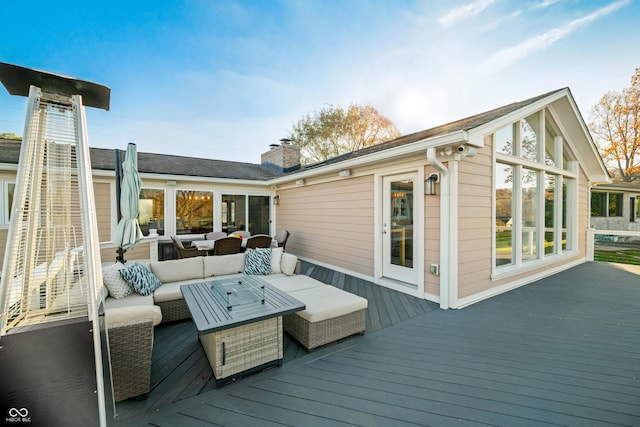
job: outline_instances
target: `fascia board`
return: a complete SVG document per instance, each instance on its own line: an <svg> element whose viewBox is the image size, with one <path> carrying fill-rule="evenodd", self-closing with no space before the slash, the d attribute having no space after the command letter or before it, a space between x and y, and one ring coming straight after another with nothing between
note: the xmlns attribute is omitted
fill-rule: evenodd
<svg viewBox="0 0 640 427"><path fill-rule="evenodd" d="M18 169L18 165L13 163L0 163L0 171L17 171Z"/></svg>
<svg viewBox="0 0 640 427"><path fill-rule="evenodd" d="M568 89L562 89L552 94L529 105L513 111L482 125L468 131L470 138L470 144L474 141L481 141L482 145L473 144L480 148L484 146L484 137L487 133L491 133L493 130L500 129L520 119L528 116L544 108L548 105L563 97L568 96Z"/></svg>
<svg viewBox="0 0 640 427"><path fill-rule="evenodd" d="M255 180L220 178L193 176L147 173L139 173L141 179L164 181L182 181L217 184L226 184L241 185L257 187L269 186L269 181ZM115 174L114 171L104 170L93 170L92 173L94 177L106 177L115 178Z"/></svg>
<svg viewBox="0 0 640 427"><path fill-rule="evenodd" d="M412 154L436 147L445 146L452 144L469 141L469 134L465 131L458 131L447 134L433 137L417 141L400 146L384 150L352 159L305 171L298 172L282 177L273 179L269 181L269 185L277 185L298 180L357 167L363 165L387 160Z"/></svg>

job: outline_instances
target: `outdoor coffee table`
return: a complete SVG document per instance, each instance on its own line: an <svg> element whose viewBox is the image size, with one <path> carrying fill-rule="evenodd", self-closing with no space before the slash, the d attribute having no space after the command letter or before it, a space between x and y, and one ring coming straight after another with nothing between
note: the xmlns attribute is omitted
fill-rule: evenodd
<svg viewBox="0 0 640 427"><path fill-rule="evenodd" d="M283 356L283 339L282 316L305 309L305 305L301 302L257 277L244 275L232 278L225 278L184 285L180 288L199 334L199 338L213 371L218 387L252 372L274 365L281 365Z"/></svg>

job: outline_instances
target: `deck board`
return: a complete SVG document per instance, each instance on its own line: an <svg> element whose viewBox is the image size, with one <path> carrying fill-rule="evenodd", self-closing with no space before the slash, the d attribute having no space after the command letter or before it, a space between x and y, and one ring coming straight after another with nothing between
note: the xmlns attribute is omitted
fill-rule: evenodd
<svg viewBox="0 0 640 427"><path fill-rule="evenodd" d="M525 426L559 425L582 426L640 425L640 276L608 264L588 263L460 310L439 310L435 304L371 284L363 280L305 263L302 271L368 299L367 334L324 346L309 355L285 334L285 362L282 367L269 369L216 390L206 376L210 371L190 323L157 327L152 377L156 385L145 401L130 400L118 403L118 425L373 425L482 425Z"/></svg>

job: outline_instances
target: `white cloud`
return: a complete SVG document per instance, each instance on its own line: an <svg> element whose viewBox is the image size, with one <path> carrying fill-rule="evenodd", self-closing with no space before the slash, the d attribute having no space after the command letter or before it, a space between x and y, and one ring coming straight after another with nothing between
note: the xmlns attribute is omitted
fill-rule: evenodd
<svg viewBox="0 0 640 427"><path fill-rule="evenodd" d="M462 7L455 8L439 18L438 21L442 27L448 27L457 23L463 21L479 14L496 1L497 0L477 0Z"/></svg>
<svg viewBox="0 0 640 427"><path fill-rule="evenodd" d="M544 1L534 4L533 7L535 9L543 9L551 6L563 0L542 0Z"/></svg>
<svg viewBox="0 0 640 427"><path fill-rule="evenodd" d="M586 25L615 11L628 4L631 0L620 0L587 15L555 28L545 33L531 37L512 47L506 48L495 53L481 65L481 69L488 71L493 71L507 66L535 52L543 50L551 46L558 41L564 38L581 27Z"/></svg>

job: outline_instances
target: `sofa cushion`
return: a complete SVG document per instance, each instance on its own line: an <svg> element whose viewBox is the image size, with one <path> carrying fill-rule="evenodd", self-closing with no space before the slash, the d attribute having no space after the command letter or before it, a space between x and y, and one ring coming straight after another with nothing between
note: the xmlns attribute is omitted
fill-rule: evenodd
<svg viewBox="0 0 640 427"><path fill-rule="evenodd" d="M257 248L255 249L247 249L246 254L245 267L244 272L248 275L267 275L271 274L271 248Z"/></svg>
<svg viewBox="0 0 640 427"><path fill-rule="evenodd" d="M180 289L180 286L193 283L198 283L203 282L203 279L194 279L190 280L168 283L164 283L158 288L154 291L153 296L154 303L158 303L172 301L183 299L183 296Z"/></svg>
<svg viewBox="0 0 640 427"><path fill-rule="evenodd" d="M245 263L245 253L214 256L202 257L204 264L204 278L215 276L233 274L241 273L244 271Z"/></svg>
<svg viewBox="0 0 640 427"><path fill-rule="evenodd" d="M144 296L134 293L126 298L119 299L115 299L111 297L105 298L105 310L108 311L108 309L134 306L145 305L154 306L154 300L152 295Z"/></svg>
<svg viewBox="0 0 640 427"><path fill-rule="evenodd" d="M144 321L151 320L154 327L161 323L162 319L162 315L160 307L153 305L140 305L138 306L129 306L113 308L105 311L105 315L107 326L108 328L118 326L124 324L129 324Z"/></svg>
<svg viewBox="0 0 640 427"><path fill-rule="evenodd" d="M203 257L192 257L183 259L153 262L151 264L151 270L156 277L163 283L177 282L179 281L203 278Z"/></svg>
<svg viewBox="0 0 640 427"><path fill-rule="evenodd" d="M110 296L117 299L126 297L134 292L134 289L121 277L120 270L125 268L125 265L121 263L116 263L111 265L107 266L102 269L103 283L108 291Z"/></svg>
<svg viewBox="0 0 640 427"><path fill-rule="evenodd" d="M291 293L297 291L319 287L330 286L308 276L302 275L286 276L288 275L272 275L262 279L284 292Z"/></svg>
<svg viewBox="0 0 640 427"><path fill-rule="evenodd" d="M138 294L145 296L150 295L155 289L161 285L161 281L150 271L138 263L134 263L130 266L119 271L124 280L126 280Z"/></svg>
<svg viewBox="0 0 640 427"><path fill-rule="evenodd" d="M294 255L283 252L281 262L281 272L285 274L290 276L295 274L295 270L297 265L298 258Z"/></svg>
<svg viewBox="0 0 640 427"><path fill-rule="evenodd" d="M279 247L277 248L272 248L271 251L271 274L277 274L281 273L281 261L283 253L283 248Z"/></svg>
<svg viewBox="0 0 640 427"><path fill-rule="evenodd" d="M367 308L368 302L366 299L342 290L330 285L291 292L290 295L304 303L306 305L306 309L295 314L312 323L334 318Z"/></svg>

